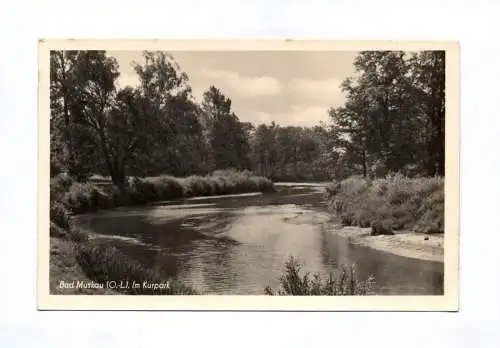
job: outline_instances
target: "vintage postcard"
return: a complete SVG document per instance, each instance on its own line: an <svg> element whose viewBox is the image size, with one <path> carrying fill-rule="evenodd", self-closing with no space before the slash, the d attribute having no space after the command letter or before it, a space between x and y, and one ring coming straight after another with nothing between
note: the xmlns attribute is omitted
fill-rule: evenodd
<svg viewBox="0 0 500 348"><path fill-rule="evenodd" d="M459 42L248 40L71 40L39 40L39 151L38 310L76 310L371 310L458 311L459 245Z"/></svg>

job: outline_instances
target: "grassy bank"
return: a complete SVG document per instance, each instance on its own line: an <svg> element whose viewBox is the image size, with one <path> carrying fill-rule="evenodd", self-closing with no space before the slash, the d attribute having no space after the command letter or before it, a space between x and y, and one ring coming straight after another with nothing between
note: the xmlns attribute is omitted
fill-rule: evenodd
<svg viewBox="0 0 500 348"><path fill-rule="evenodd" d="M68 295L89 294L102 295L113 294L114 292L108 289L88 289L80 287L69 288L61 287L59 282L63 281L66 283L72 283L80 281L89 282L92 280L87 277L79 263L77 261L75 255L75 249L78 243L68 238L54 237L50 237L50 257L49 270L50 292L51 294L60 295Z"/></svg>
<svg viewBox="0 0 500 348"><path fill-rule="evenodd" d="M416 178L410 178L399 175L393 175L380 179L370 180L358 177L352 177L340 182L333 183L326 188L330 199L331 207L340 218L344 226L371 227L372 235L383 234L393 234L393 231L404 230L419 232L428 234L437 233L444 233L444 178L438 177Z"/></svg>
<svg viewBox="0 0 500 348"><path fill-rule="evenodd" d="M121 294L132 295L198 295L202 294L194 289L172 279L164 279L137 261L127 256L114 247L101 244L95 241L81 240L77 242L62 238L51 238L50 279L51 294L84 294L107 295ZM373 276L362 281L357 273L355 266L343 266L331 273L327 279L322 279L318 273L311 277L308 273L301 274L301 264L292 257L286 262L284 274L280 279L280 286L277 290L267 286L263 291L265 295L286 296L292 295L297 296L314 295L323 296L346 296L373 295L377 293L375 282ZM68 287L61 287L61 281L72 286ZM112 287L110 281L116 282Z"/></svg>
<svg viewBox="0 0 500 348"><path fill-rule="evenodd" d="M76 260L87 277L93 281L106 287L109 281L117 281L115 291L131 295L197 295L195 290L171 279L164 279L151 270L146 268L139 262L120 252L117 248L100 244L95 241L87 241L79 244L75 249Z"/></svg>
<svg viewBox="0 0 500 348"><path fill-rule="evenodd" d="M107 295L119 294L138 295L197 295L195 290L171 279L163 279L137 261L122 253L114 247L83 239L76 241L69 238L56 238L52 237L50 242L51 246L50 265L50 294L84 294Z"/></svg>
<svg viewBox="0 0 500 348"><path fill-rule="evenodd" d="M51 244L50 271L51 293L64 294L92 293L102 294L123 292L129 294L157 294L161 295L178 294L196 294L195 290L171 280L165 281L136 261L123 254L118 249L88 239L87 235L71 225L71 215L124 206L140 205L152 202L188 197L274 191L274 185L269 179L255 175L247 171L239 172L228 170L215 172L209 176L192 176L185 178L166 176L130 180L125 192L121 192L105 178L97 181L82 183L74 181L69 175L60 174L50 179L50 228ZM129 287L111 289L106 287L107 281L119 281L129 285ZM64 288L60 286L61 279L71 284L81 280L80 287ZM85 287L88 283L93 288ZM131 285L136 283L137 287Z"/></svg>
<svg viewBox="0 0 500 348"><path fill-rule="evenodd" d="M166 175L144 179L134 178L129 182L124 193L121 192L112 185L105 185L101 182L97 183L90 182L84 183L75 182L67 175L59 175L51 179L51 217L53 212L58 219L64 219L61 209L63 207L73 214L79 214L87 212L123 206L139 205L154 202L187 197L218 195L259 192L269 192L274 191L274 185L269 179L255 175L247 171L240 172L232 171L217 171L209 176L191 176L184 178L179 178Z"/></svg>
<svg viewBox="0 0 500 348"><path fill-rule="evenodd" d="M250 173L217 172L210 176L205 177L193 176L187 178L161 177L132 180L125 195L121 194L110 185L101 185L94 183L77 183L67 176L59 175L51 179L50 228L51 242L50 277L51 294L115 294L144 295L195 295L199 292L172 279L165 279L114 247L89 238L86 234L75 228L71 222L71 215L121 206L143 204L151 202L192 196L274 191L273 183L265 178L254 176ZM372 278L362 282L352 266L341 268L324 281L318 276L300 275L301 265L292 258L286 263L279 290L274 290L268 287L262 291L268 295L370 295L373 290ZM116 281L116 286L110 287L110 282ZM72 286L61 286L61 281Z"/></svg>

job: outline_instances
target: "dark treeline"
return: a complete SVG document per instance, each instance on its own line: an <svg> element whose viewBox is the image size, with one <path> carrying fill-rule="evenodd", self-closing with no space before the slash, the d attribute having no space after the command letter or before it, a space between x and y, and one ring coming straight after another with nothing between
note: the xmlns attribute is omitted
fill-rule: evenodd
<svg viewBox="0 0 500 348"><path fill-rule="evenodd" d="M118 62L104 51L51 51L51 173L55 174L64 170L83 182L92 174L110 176L114 184L123 190L127 176L153 176L168 174L182 177L193 174L207 174L218 169L250 170L273 179L290 181L342 179L351 175L382 176L390 172L399 172L411 176L444 175L444 117L445 57L442 51L411 53L393 51L361 52L355 60L356 77L347 78L342 85L347 98L344 106L324 111L330 115L330 123L309 127L282 126L275 123L257 125L241 122L233 110L231 99L214 86L208 86L200 104L194 100L187 75L169 54L162 52L143 52L143 63L133 63L140 83L135 87L117 88Z"/></svg>

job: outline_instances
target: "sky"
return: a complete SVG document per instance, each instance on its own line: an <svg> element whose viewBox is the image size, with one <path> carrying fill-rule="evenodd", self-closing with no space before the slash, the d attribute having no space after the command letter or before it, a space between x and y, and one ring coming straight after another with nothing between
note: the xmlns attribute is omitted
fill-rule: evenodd
<svg viewBox="0 0 500 348"><path fill-rule="evenodd" d="M281 125L306 126L318 125L320 121L328 122L328 108L342 105L345 98L339 86L345 78L354 75L353 61L357 53L346 51L230 51L175 51L170 53L183 71L189 76L189 82L196 100L201 103L203 93L210 85L214 85L232 100L232 108L242 122L251 122L255 124L275 122ZM128 85L135 86L138 82L137 76L132 67L133 62L142 62L141 51L108 51L108 55L115 57L119 63L121 75L117 83L122 87Z"/></svg>

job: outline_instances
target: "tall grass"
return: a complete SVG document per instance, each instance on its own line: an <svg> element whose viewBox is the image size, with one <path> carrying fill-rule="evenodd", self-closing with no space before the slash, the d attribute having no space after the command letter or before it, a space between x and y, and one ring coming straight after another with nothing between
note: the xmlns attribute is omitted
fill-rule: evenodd
<svg viewBox="0 0 500 348"><path fill-rule="evenodd" d="M139 262L127 256L119 251L116 247L104 245L91 241L86 241L76 245L75 252L77 261L86 275L90 279L100 284L105 284L109 281L113 281L119 284L128 285L128 287L122 287L118 286L115 290L126 294L137 295L197 295L195 290L171 279L164 279L160 277L153 271L145 267ZM132 285L137 283L138 287Z"/></svg>
<svg viewBox="0 0 500 348"><path fill-rule="evenodd" d="M51 179L51 206L57 202L61 204L70 212L74 214L79 214L100 209L106 209L120 206L139 205L159 201L186 197L258 192L271 192L275 190L272 181L264 177L257 176L248 171L240 172L228 170L224 171L217 171L209 176L190 176L186 178L181 178L165 175L144 179L134 178L126 188L125 193L121 193L112 185L102 187L90 182L84 183L74 182L64 174L58 175Z"/></svg>
<svg viewBox="0 0 500 348"><path fill-rule="evenodd" d="M444 233L444 177L409 178L398 174L388 176L384 178L372 180L356 177L352 177L340 182L333 183L327 189L329 195L331 207L340 218L344 225L354 225L365 227L383 226L382 230L389 231L406 229L427 233Z"/></svg>
<svg viewBox="0 0 500 348"><path fill-rule="evenodd" d="M102 283L109 280L134 282L141 284L140 288L119 289L117 290L132 294L157 294L161 295L180 294L195 294L195 290L171 280L168 287L158 289L143 287L142 283L155 284L165 284L164 280L135 260L129 258L114 247L102 245L94 241L89 241L88 236L71 225L70 216L100 209L107 209L121 206L145 204L151 202L186 197L254 192L265 192L274 191L274 185L269 179L257 176L247 171L239 172L229 170L215 172L209 176L192 176L185 178L178 178L165 175L157 177L141 179L137 178L130 180L125 192L121 192L112 185L103 185L104 179L98 184L90 182L83 183L74 181L68 174L61 173L51 178L50 187L50 236L75 241L75 259L89 279Z"/></svg>
<svg viewBox="0 0 500 348"><path fill-rule="evenodd" d="M310 277L309 273L300 274L302 265L291 256L285 265L285 271L283 275L280 279L280 285L279 289L275 290L268 286L265 289L265 294L283 296L287 295L302 296L312 295L323 296L349 296L372 295L376 295L376 285L373 277L369 277L366 281L362 281L359 276L354 265L350 266L342 266L336 272L330 273L328 279L323 280L318 273Z"/></svg>

